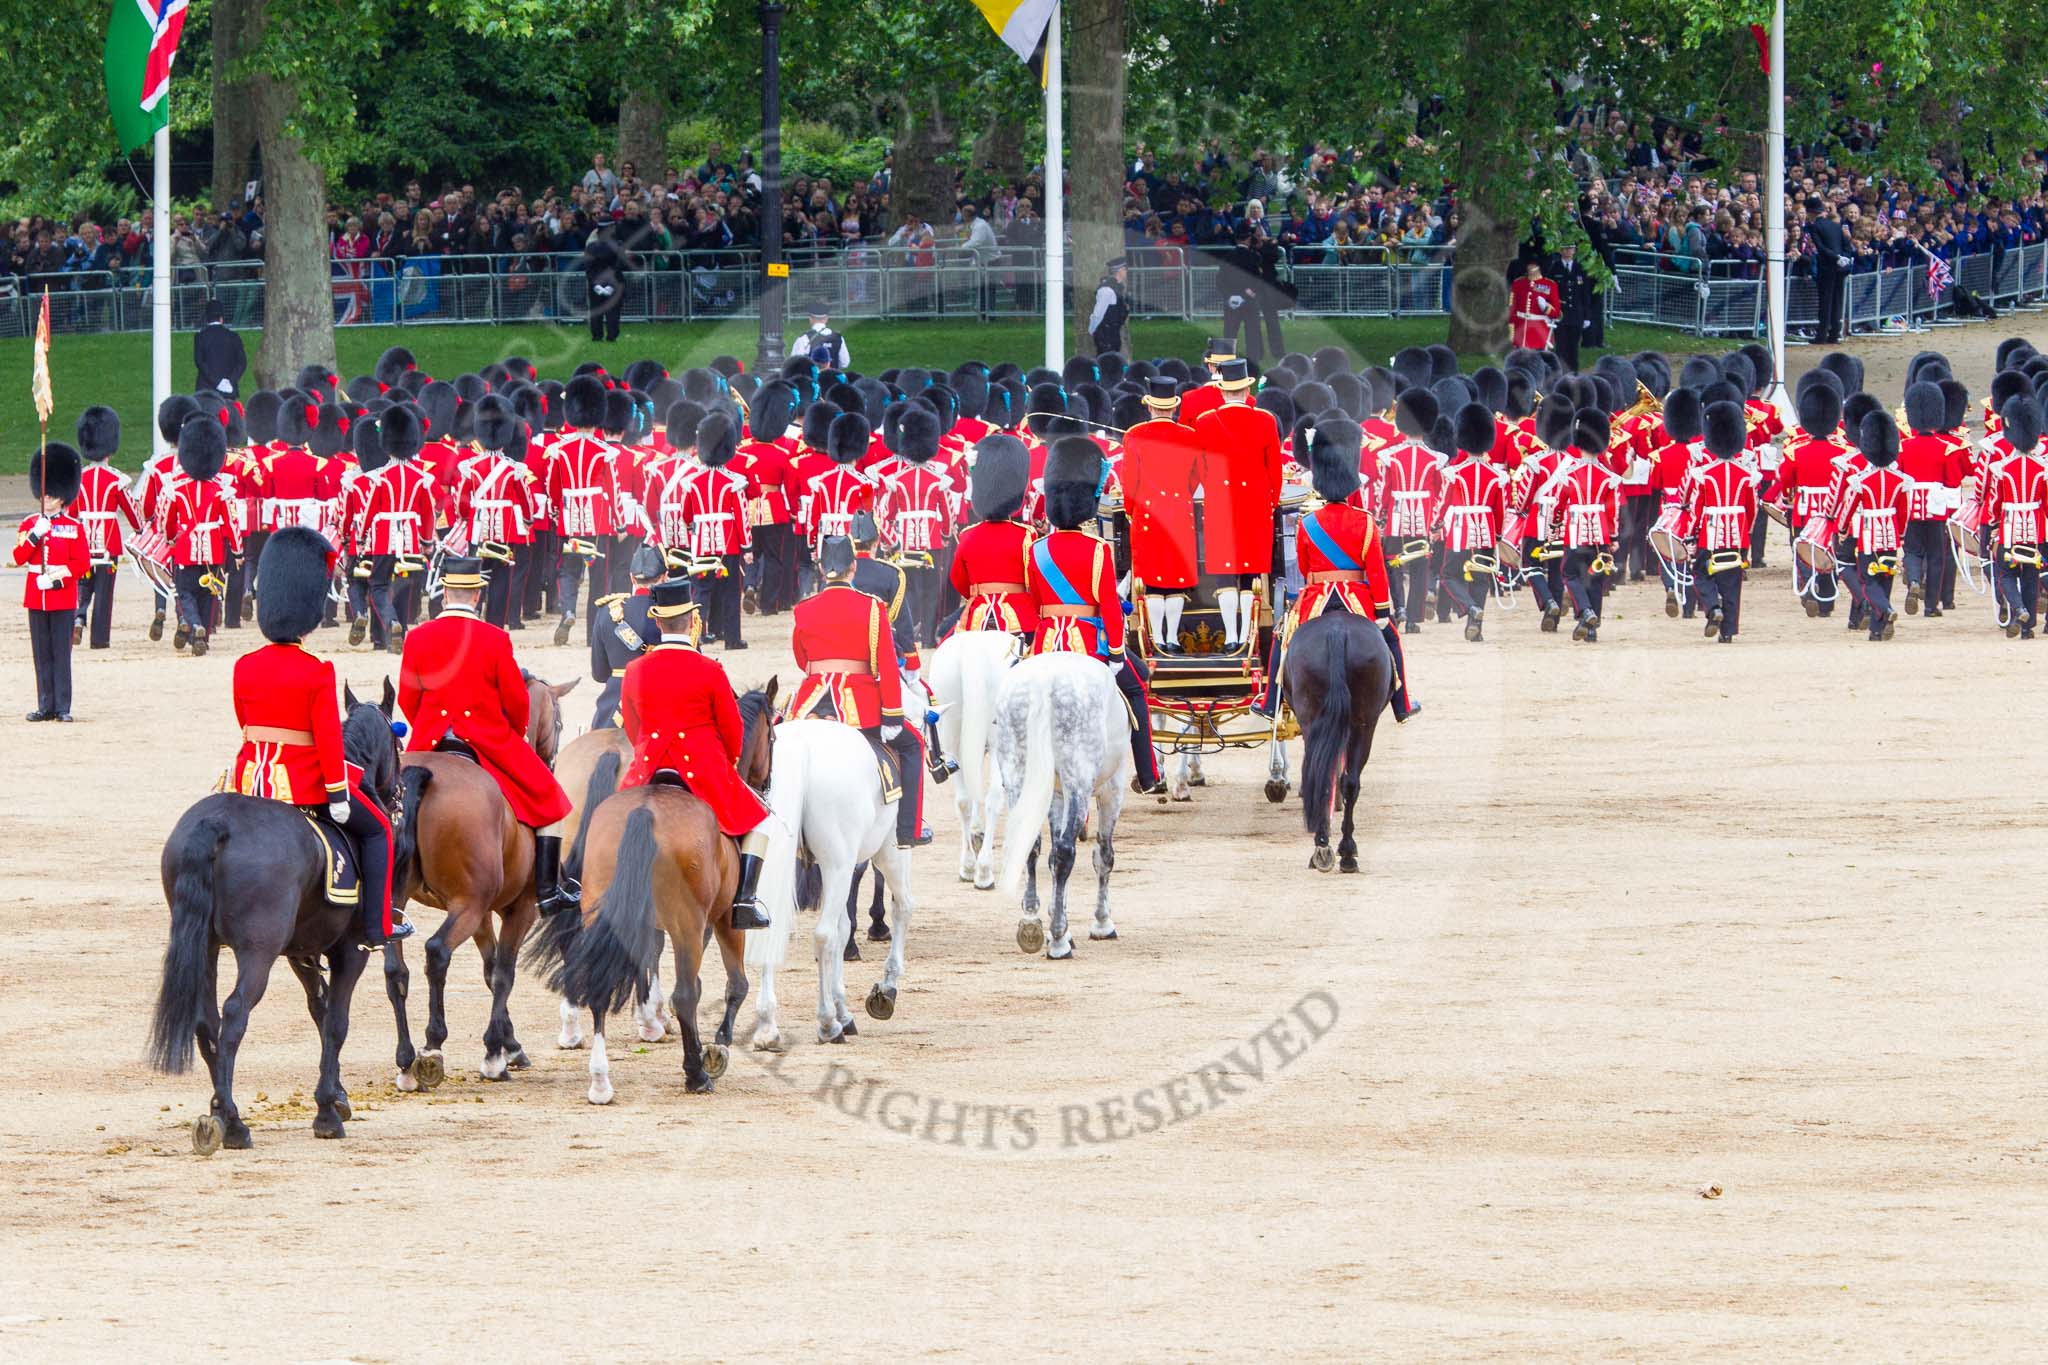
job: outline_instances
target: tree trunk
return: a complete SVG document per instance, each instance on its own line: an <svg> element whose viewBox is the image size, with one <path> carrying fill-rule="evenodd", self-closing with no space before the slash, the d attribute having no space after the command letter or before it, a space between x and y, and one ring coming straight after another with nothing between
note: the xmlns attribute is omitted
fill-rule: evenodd
<svg viewBox="0 0 2048 1365"><path fill-rule="evenodd" d="M896 140L890 195L893 226L900 224L908 213L918 214L938 236L950 229L955 208L953 169L943 158L955 152L955 134L936 102L928 97L921 104L914 95L901 108L902 123Z"/></svg>
<svg viewBox="0 0 2048 1365"><path fill-rule="evenodd" d="M336 367L332 294L329 279L329 247L324 218L326 203L324 170L308 158L300 141L285 130L297 101L296 91L267 75L257 75L249 81L254 121L264 165L265 306L262 339L256 360L258 383L273 388L290 383L299 369L312 363ZM253 0L260 32L260 13L267 0Z"/></svg>
<svg viewBox="0 0 2048 1365"><path fill-rule="evenodd" d="M993 116L976 142L973 154L973 168L984 173L1000 184L1007 185L1021 181L1026 173L1023 146L1026 129L1022 120L999 113Z"/></svg>
<svg viewBox="0 0 2048 1365"><path fill-rule="evenodd" d="M241 43L249 21L247 0L215 0L211 20L213 139L212 164L212 208L226 208L241 198L252 169L251 153L256 141L252 106L247 82L228 78L233 64L241 56Z"/></svg>
<svg viewBox="0 0 2048 1365"><path fill-rule="evenodd" d="M1098 283L1109 260L1123 254L1124 112L1126 85L1125 0L1068 0L1068 40L1065 50L1068 97L1066 123L1070 147L1069 216L1073 265L1068 291L1075 322L1072 350L1087 346L1086 328ZM1117 344L1128 354L1128 328Z"/></svg>
<svg viewBox="0 0 2048 1365"><path fill-rule="evenodd" d="M1465 28L1461 137L1455 184L1470 188L1454 254L1452 298L1447 344L1460 354L1504 354L1509 342L1509 298L1507 272L1522 234L1512 209L1511 177L1528 173L1508 129L1500 125L1502 104L1493 96L1486 69L1486 44L1497 41L1474 12Z"/></svg>
<svg viewBox="0 0 2048 1365"><path fill-rule="evenodd" d="M666 102L660 90L651 84L641 85L637 80L625 90L620 103L617 166L622 177L626 163L634 163L639 180L646 185L659 185L667 164L666 131L667 115Z"/></svg>

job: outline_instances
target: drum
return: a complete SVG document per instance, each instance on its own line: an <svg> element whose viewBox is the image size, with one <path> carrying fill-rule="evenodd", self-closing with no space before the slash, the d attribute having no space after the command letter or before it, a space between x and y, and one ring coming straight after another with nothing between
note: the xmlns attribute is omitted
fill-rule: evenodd
<svg viewBox="0 0 2048 1365"><path fill-rule="evenodd" d="M170 541L153 528L143 528L130 536L126 548L138 568L154 587L166 593L175 590Z"/></svg>
<svg viewBox="0 0 2048 1365"><path fill-rule="evenodd" d="M1949 519L1946 524L1950 542L1959 559L1981 564L1986 559L1977 526L1968 524L1958 516Z"/></svg>
<svg viewBox="0 0 2048 1365"><path fill-rule="evenodd" d="M1511 539L1503 539L1498 546L1498 563L1501 569L1508 572L1518 572L1522 566L1522 558L1519 543Z"/></svg>
<svg viewBox="0 0 2048 1365"><path fill-rule="evenodd" d="M1794 542L1793 549L1795 557L1802 566L1816 574L1833 574L1838 567L1831 543L1827 518L1816 516L1809 519Z"/></svg>
<svg viewBox="0 0 2048 1365"><path fill-rule="evenodd" d="M1789 528L1790 524L1789 514L1782 505L1774 503L1766 503L1763 508L1766 515L1779 526Z"/></svg>
<svg viewBox="0 0 2048 1365"><path fill-rule="evenodd" d="M1654 553L1662 560L1672 563L1685 563L1691 560L1691 549L1677 531L1683 515L1683 507L1673 504L1663 508L1648 534L1648 541Z"/></svg>

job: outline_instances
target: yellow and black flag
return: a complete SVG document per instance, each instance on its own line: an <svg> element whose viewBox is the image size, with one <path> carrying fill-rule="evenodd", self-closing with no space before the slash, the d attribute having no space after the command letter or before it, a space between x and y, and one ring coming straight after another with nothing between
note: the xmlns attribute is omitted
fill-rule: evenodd
<svg viewBox="0 0 2048 1365"><path fill-rule="evenodd" d="M1059 0L975 0L975 4L1004 42L1020 59L1028 63L1042 86L1044 82L1044 43L1050 20Z"/></svg>

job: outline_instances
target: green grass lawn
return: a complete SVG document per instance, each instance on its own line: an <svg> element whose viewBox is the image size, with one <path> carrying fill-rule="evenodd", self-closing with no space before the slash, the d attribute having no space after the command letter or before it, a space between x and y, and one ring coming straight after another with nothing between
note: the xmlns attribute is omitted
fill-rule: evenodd
<svg viewBox="0 0 2048 1365"><path fill-rule="evenodd" d="M632 360L649 356L677 371L728 353L752 364L758 325L750 320L721 324L649 324L625 327L616 343L594 343L581 326L542 324L511 326L392 326L343 329L336 337L343 376L368 372L384 347L402 342L436 375L453 376L510 355L524 355L549 376L565 377L581 362L595 358L617 373ZM98 402L119 410L127 434L119 464L133 473L150 441L150 360L148 335L57 336L52 343L53 439L71 440L79 410ZM950 367L966 359L1034 365L1042 359L1042 331L1034 322L931 322L852 323L845 328L855 367L871 373L908 365ZM1444 318L1302 318L1286 324L1288 347L1305 352L1330 344L1343 345L1362 363L1382 363L1398 348L1444 340ZM28 340L0 340L0 473L23 473L39 436L29 390L33 352ZM1133 324L1134 348L1141 355L1199 356L1213 325L1204 323L1144 322ZM1648 327L1619 324L1608 329L1615 349L1717 350L1730 344ZM174 384L187 389L194 384L189 335L174 335ZM244 336L253 358L259 336Z"/></svg>

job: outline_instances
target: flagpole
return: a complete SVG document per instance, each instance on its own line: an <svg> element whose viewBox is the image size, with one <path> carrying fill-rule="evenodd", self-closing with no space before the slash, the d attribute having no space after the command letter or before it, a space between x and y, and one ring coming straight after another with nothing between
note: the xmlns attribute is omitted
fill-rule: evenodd
<svg viewBox="0 0 2048 1365"><path fill-rule="evenodd" d="M171 335L172 331L170 151L168 96L165 92L165 123L156 130L154 144L154 225L152 249L152 404L149 426L155 428L155 415L172 393Z"/></svg>
<svg viewBox="0 0 2048 1365"><path fill-rule="evenodd" d="M1769 108L1766 137L1768 194L1767 199L1767 300L1769 311L1769 339L1774 371L1769 400L1787 421L1790 415L1785 388L1785 350L1788 333L1785 178L1784 0L1775 0L1769 38Z"/></svg>
<svg viewBox="0 0 2048 1365"><path fill-rule="evenodd" d="M1065 362L1064 323L1067 306L1065 247L1066 235L1063 172L1063 135L1062 4L1055 4L1048 24L1045 53L1046 150L1045 359L1046 368L1061 371Z"/></svg>

